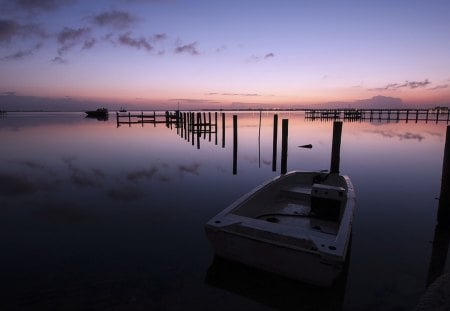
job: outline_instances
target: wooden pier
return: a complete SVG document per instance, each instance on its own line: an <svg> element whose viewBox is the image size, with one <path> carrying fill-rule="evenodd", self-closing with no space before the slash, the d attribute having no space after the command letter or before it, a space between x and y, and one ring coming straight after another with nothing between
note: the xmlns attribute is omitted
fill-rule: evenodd
<svg viewBox="0 0 450 311"><path fill-rule="evenodd" d="M171 112L166 110L165 113L154 111L152 112L145 112L147 113L141 112L116 112L116 116L117 126L118 127L124 124L132 125L130 124L140 124L143 126L147 123L154 124L155 127L157 123L161 124L166 124L167 128L174 124L178 124L180 118L179 114L181 113L178 111Z"/></svg>
<svg viewBox="0 0 450 311"><path fill-rule="evenodd" d="M397 122L404 121L407 123L411 121L416 123L420 121L423 122L445 122L449 123L450 119L450 113L448 107L433 109L305 109L305 119L313 121L317 120L326 121L337 121L341 120L349 122L361 122L365 121L374 122Z"/></svg>

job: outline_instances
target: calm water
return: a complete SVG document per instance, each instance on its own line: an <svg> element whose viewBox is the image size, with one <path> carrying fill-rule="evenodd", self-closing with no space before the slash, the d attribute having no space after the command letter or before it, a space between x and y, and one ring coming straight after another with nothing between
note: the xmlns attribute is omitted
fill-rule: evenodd
<svg viewBox="0 0 450 311"><path fill-rule="evenodd" d="M36 308L60 310L87 308L105 310L145 309L150 310L269 310L283 308L301 309L388 310L410 310L425 290L431 255L440 184L446 124L357 122L344 122L341 151L341 173L349 175L356 189L357 202L349 266L345 279L333 289L322 290L228 263L214 260L212 250L205 236L203 226L206 221L240 196L262 182L280 173L272 171L273 113L262 113L262 122L259 130L259 113L238 113L237 175L233 175L232 113L227 113L225 139L223 143L220 117L217 141L214 133L200 139L200 146L164 125L117 125L114 117L105 122L84 118L83 113L11 113L0 119L0 225L1 273L0 309L30 310ZM333 122L306 121L302 113L279 113L279 139L281 135L281 118L289 119L288 170L321 170L329 168ZM312 143L312 150L295 147ZM281 140L279 141L277 170L279 170Z"/></svg>

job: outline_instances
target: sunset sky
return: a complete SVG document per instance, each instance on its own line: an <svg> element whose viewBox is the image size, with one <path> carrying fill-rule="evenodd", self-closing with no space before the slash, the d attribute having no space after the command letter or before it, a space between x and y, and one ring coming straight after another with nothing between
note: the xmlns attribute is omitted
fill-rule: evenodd
<svg viewBox="0 0 450 311"><path fill-rule="evenodd" d="M262 104L277 105L313 104L339 101L348 102L380 96L400 98L404 103L450 105L450 0L413 1L393 0L361 1L254 1L108 0L91 1L71 0L0 0L0 96L5 100L21 99L18 103L37 97L66 99L69 106L71 100L117 102L145 107L157 104L203 105L214 107L244 104L257 106Z"/></svg>

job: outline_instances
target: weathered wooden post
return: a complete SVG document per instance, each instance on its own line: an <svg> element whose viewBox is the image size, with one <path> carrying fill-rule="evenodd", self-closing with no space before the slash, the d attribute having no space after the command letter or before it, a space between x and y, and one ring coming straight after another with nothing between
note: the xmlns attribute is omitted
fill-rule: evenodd
<svg viewBox="0 0 450 311"><path fill-rule="evenodd" d="M215 131L214 129L215 133L215 145L219 144L218 143L218 139L217 126L218 114L216 110L215 115L215 120L214 127Z"/></svg>
<svg viewBox="0 0 450 311"><path fill-rule="evenodd" d="M193 111L191 114L191 128L192 142L192 146L194 146L195 142L194 143L195 137L195 114Z"/></svg>
<svg viewBox="0 0 450 311"><path fill-rule="evenodd" d="M450 228L450 126L447 126L446 137L444 152L443 164L441 182L441 188L439 201L438 218L438 222L448 225Z"/></svg>
<svg viewBox="0 0 450 311"><path fill-rule="evenodd" d="M277 141L278 123L278 116L276 113L274 116L273 135L273 148L272 167L272 171L276 172L277 160Z"/></svg>
<svg viewBox="0 0 450 311"><path fill-rule="evenodd" d="M238 143L237 138L238 140L237 131L237 115L233 115L233 175L236 175L237 173L237 153Z"/></svg>
<svg viewBox="0 0 450 311"><path fill-rule="evenodd" d="M202 120L202 114L201 112L197 112L197 122L196 126L197 130L197 136L201 136L202 134L201 128Z"/></svg>
<svg viewBox="0 0 450 311"><path fill-rule="evenodd" d="M282 137L281 156L281 166L280 170L281 174L285 174L287 171L287 166L288 146L288 119L282 119Z"/></svg>
<svg viewBox="0 0 450 311"><path fill-rule="evenodd" d="M208 134L208 141L211 142L211 130L212 132L211 123L211 112L208 112L208 129L209 127Z"/></svg>
<svg viewBox="0 0 450 311"><path fill-rule="evenodd" d="M450 241L450 126L447 126L443 163L441 183L441 188L439 202L437 217L437 224L435 230L427 281L427 285L429 285L444 272Z"/></svg>
<svg viewBox="0 0 450 311"><path fill-rule="evenodd" d="M225 148L225 113L222 112L222 148Z"/></svg>
<svg viewBox="0 0 450 311"><path fill-rule="evenodd" d="M332 145L331 160L330 169L330 173L339 173L340 167L340 148L341 144L342 126L342 121L337 121L333 123L333 132Z"/></svg>

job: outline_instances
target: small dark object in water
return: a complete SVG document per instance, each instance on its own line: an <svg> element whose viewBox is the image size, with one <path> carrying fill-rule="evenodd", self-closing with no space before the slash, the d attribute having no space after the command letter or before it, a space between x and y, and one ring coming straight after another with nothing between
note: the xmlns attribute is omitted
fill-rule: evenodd
<svg viewBox="0 0 450 311"><path fill-rule="evenodd" d="M266 221L274 223L278 223L279 221L279 219L275 217L270 217L266 218Z"/></svg>
<svg viewBox="0 0 450 311"><path fill-rule="evenodd" d="M309 144L305 145L297 146L300 148L306 148L311 149L313 147L312 144Z"/></svg>

